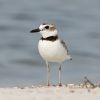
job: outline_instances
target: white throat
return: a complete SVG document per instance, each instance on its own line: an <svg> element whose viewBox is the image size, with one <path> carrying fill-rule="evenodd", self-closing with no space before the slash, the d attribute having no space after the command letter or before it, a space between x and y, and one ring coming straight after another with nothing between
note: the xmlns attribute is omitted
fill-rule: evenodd
<svg viewBox="0 0 100 100"><path fill-rule="evenodd" d="M55 36L59 33L57 33L57 30L56 30L52 31L40 31L40 34L44 37L42 38L46 38L51 36Z"/></svg>

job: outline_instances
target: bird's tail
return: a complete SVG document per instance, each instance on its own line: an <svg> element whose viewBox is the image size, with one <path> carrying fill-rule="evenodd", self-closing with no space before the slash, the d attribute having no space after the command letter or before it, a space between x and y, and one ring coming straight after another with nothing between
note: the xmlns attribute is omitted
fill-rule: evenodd
<svg viewBox="0 0 100 100"><path fill-rule="evenodd" d="M67 58L68 60L72 60L72 57L69 55L67 55Z"/></svg>

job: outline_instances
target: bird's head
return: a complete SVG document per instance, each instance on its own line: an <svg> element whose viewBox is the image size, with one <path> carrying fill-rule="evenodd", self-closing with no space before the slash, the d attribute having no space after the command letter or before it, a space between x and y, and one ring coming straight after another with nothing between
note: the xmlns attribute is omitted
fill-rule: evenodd
<svg viewBox="0 0 100 100"><path fill-rule="evenodd" d="M57 29L56 29L54 24L50 24L45 23L41 24L37 29L34 29L30 31L31 33L40 32L41 35L45 38L51 36L56 36L57 34Z"/></svg>

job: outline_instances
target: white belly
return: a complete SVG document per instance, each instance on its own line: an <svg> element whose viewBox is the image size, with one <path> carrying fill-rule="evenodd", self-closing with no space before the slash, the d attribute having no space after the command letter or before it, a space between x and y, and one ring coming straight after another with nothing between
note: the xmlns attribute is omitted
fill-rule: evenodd
<svg viewBox="0 0 100 100"><path fill-rule="evenodd" d="M38 46L39 52L43 59L49 62L63 62L67 57L68 56L70 55L67 55L67 51L66 50L61 43L60 40L57 40L53 42L51 41L40 40Z"/></svg>

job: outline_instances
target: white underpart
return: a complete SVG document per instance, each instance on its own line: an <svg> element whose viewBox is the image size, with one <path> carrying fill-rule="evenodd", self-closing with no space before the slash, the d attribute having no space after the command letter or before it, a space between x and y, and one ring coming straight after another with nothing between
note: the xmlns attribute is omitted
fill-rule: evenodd
<svg viewBox="0 0 100 100"><path fill-rule="evenodd" d="M70 57L67 53L67 50L64 48L59 39L55 41L52 41L40 40L38 46L39 52L42 57L45 61L52 62L59 62L60 63L67 59L70 59Z"/></svg>

